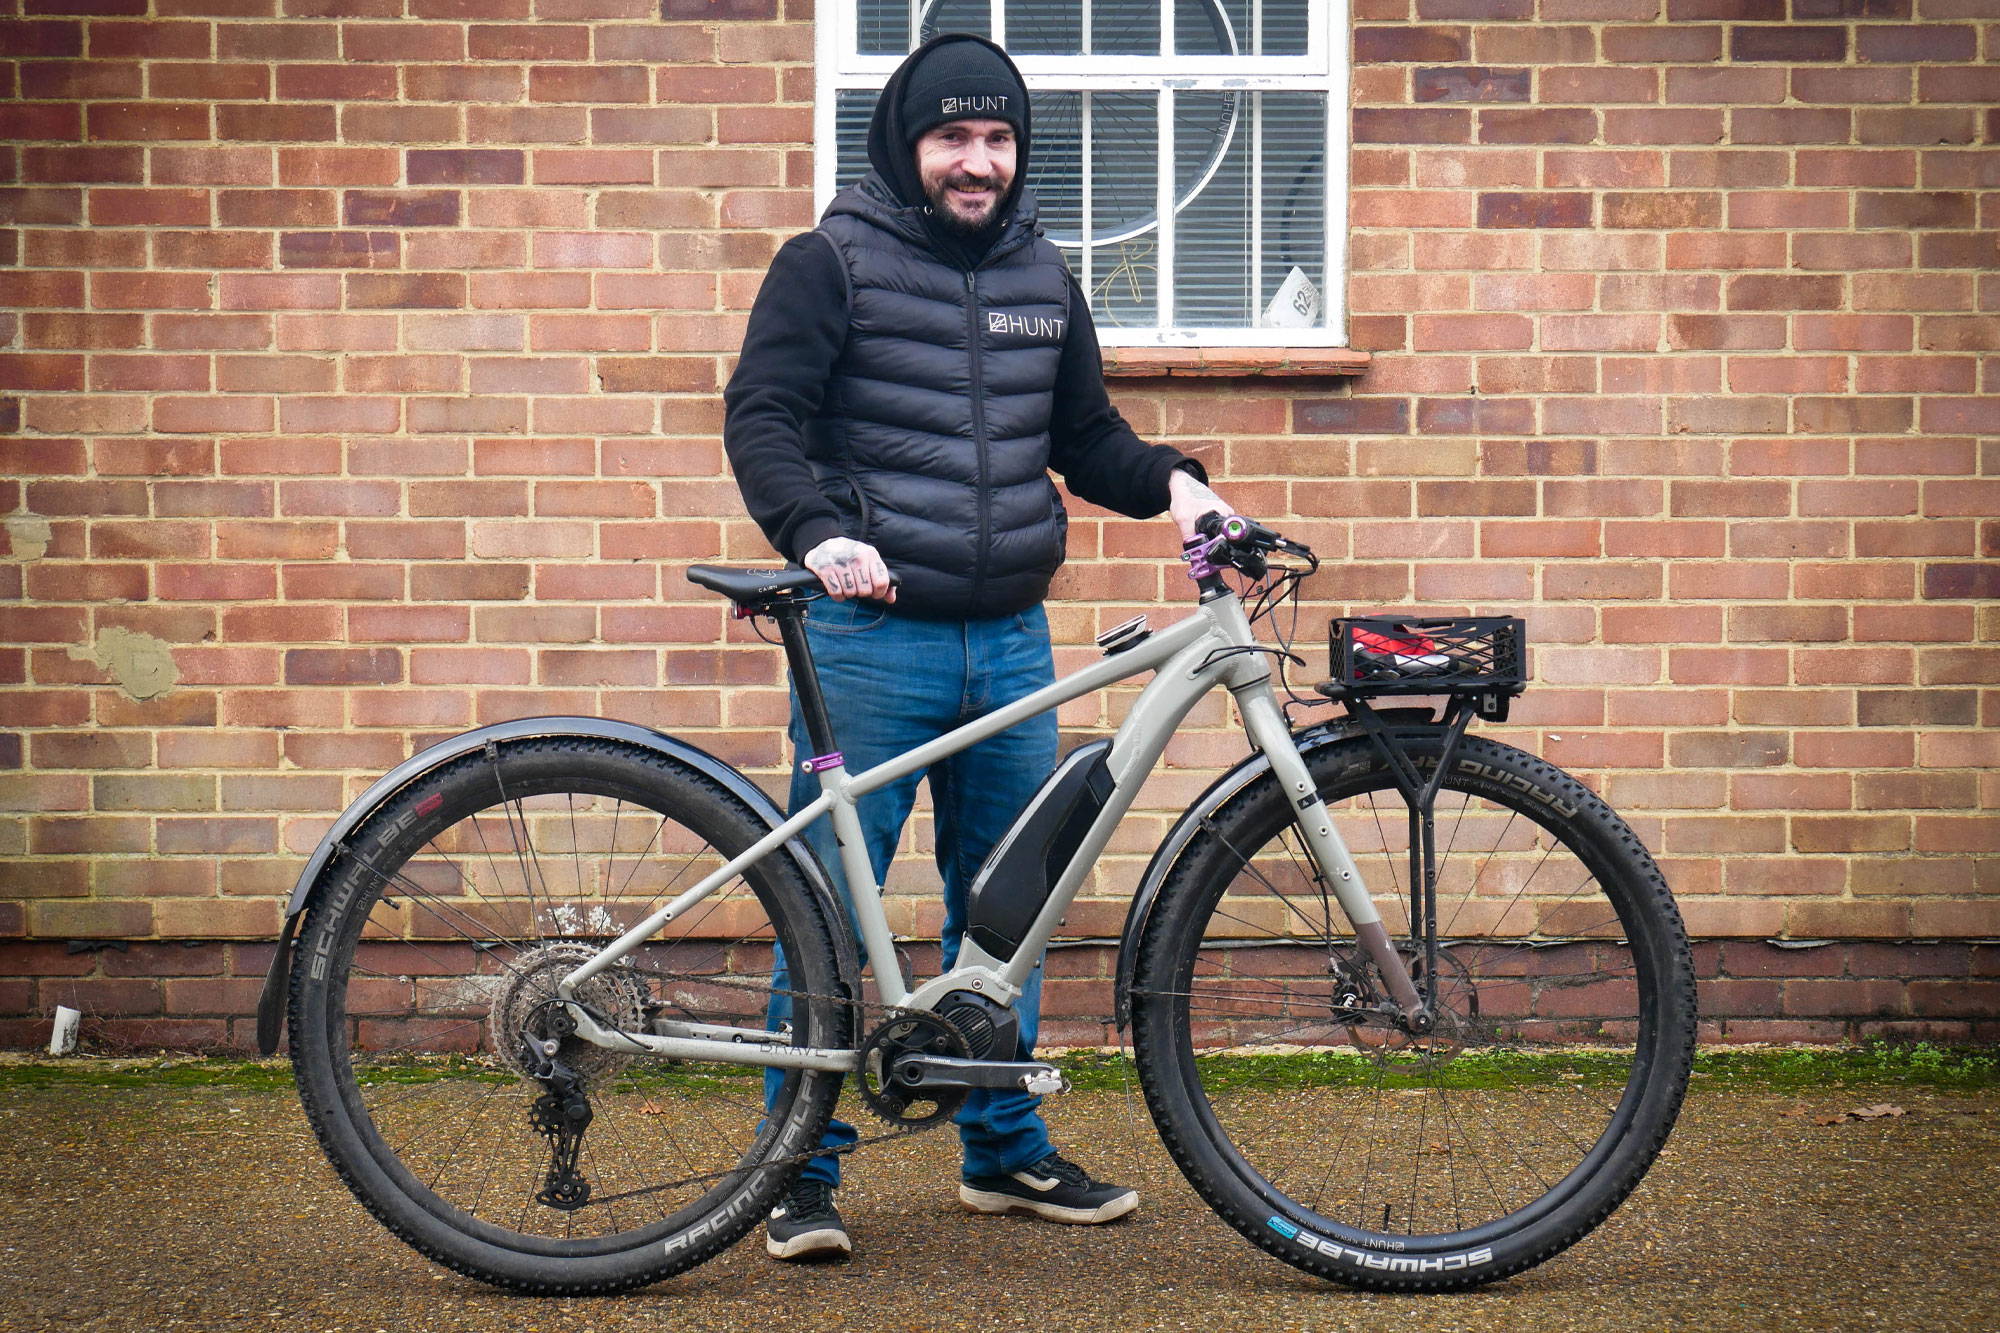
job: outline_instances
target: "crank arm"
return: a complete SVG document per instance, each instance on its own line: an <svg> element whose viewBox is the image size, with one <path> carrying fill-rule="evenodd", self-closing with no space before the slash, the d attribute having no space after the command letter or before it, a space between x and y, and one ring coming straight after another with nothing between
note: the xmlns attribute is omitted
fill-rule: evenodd
<svg viewBox="0 0 2000 1333"><path fill-rule="evenodd" d="M908 1090L1000 1088L1016 1089L1037 1095L1068 1091L1069 1083L1055 1067L1041 1062L990 1061L952 1057L911 1054L895 1060L891 1077L898 1088Z"/></svg>

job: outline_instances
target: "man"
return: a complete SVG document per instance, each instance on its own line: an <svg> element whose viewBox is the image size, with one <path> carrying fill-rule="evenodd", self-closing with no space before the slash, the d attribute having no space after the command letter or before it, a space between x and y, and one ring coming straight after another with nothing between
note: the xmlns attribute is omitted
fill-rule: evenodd
<svg viewBox="0 0 2000 1333"><path fill-rule="evenodd" d="M1143 444L1109 402L1088 305L1053 245L1041 238L1032 194L1023 189L1031 136L1027 89L1004 51L981 38L946 34L913 51L886 84L869 129L870 176L835 197L818 227L781 247L752 310L739 366L726 391L725 445L748 509L777 549L819 574L830 599L811 606L806 629L847 769L864 770L1025 695L1054 679L1043 598L1064 556L1065 512L1048 472L1052 466L1081 497L1138 518L1170 508L1186 539L1203 513L1232 511L1207 487L1201 467L1170 447ZM960 1201L976 1212L1016 1212L1076 1225L1108 1222L1136 1208L1136 1192L1097 1181L1055 1151L1033 1097L1018 1091L974 1091L956 1116L965 1152ZM930 769L945 906L941 946L949 968L966 924L966 892L986 856L1056 763L1056 719L1045 713ZM852 1246L833 1200L840 1160L831 1154L813 1159L768 1223L767 1252L787 1260L847 1254ZM916 791L916 775L859 803L876 876L884 878ZM1036 1036L1040 969L1017 1004L1024 1059ZM792 810L818 796L817 779L794 766ZM823 820L812 841L837 880L840 862ZM837 1151L858 1136L836 1120L824 1146ZM795 701L790 735L801 756L810 752Z"/></svg>

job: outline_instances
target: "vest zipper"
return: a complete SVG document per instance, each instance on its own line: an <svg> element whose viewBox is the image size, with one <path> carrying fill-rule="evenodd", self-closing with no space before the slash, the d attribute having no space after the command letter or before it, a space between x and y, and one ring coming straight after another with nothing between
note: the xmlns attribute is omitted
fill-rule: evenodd
<svg viewBox="0 0 2000 1333"><path fill-rule="evenodd" d="M978 528L971 607L976 611L982 603L991 537L991 499L988 481L989 454L983 408L983 370L976 277L972 270L965 273L968 294L967 317L970 357L972 422L977 465L976 492L978 511Z"/></svg>

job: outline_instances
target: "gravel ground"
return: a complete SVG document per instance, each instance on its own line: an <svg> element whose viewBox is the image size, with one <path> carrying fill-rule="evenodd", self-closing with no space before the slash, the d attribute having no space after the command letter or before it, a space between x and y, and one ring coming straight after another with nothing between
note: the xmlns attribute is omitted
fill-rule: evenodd
<svg viewBox="0 0 2000 1333"><path fill-rule="evenodd" d="M1705 1331L2000 1328L2000 1092L1952 1093L1916 1088L1789 1093L1696 1090L1667 1151L1633 1199L1591 1238L1535 1271L1465 1295L1385 1298L1326 1285L1267 1258L1206 1213L1161 1151L1135 1094L1072 1093L1050 1107L1058 1135L1103 1176L1139 1184L1146 1202L1132 1220L1098 1230L968 1216L955 1203L955 1145L948 1132L863 1149L840 1200L858 1247L848 1264L803 1268L771 1263L754 1237L694 1273L621 1298L540 1301L494 1291L433 1266L394 1240L351 1201L323 1161L289 1093L229 1087L103 1087L0 1084L0 1329L508 1330L655 1330L1120 1328L1374 1329L1404 1319L1428 1332L1702 1327ZM1905 1114L1821 1124L1818 1119L1888 1101Z"/></svg>

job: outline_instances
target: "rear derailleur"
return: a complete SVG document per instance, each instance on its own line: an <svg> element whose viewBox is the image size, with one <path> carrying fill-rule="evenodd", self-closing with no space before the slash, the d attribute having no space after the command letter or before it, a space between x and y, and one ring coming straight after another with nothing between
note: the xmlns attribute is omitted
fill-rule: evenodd
<svg viewBox="0 0 2000 1333"><path fill-rule="evenodd" d="M520 1065L545 1088L528 1109L529 1124L549 1142L550 1162L542 1189L535 1196L538 1204L570 1213L587 1205L592 1188L578 1169L584 1134L594 1117L583 1078L556 1057L564 1038L574 1033L575 1022L559 1002L540 1006L521 1038Z"/></svg>

